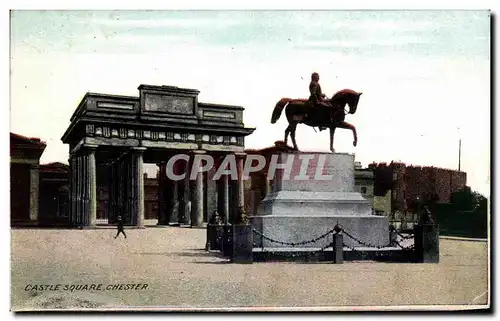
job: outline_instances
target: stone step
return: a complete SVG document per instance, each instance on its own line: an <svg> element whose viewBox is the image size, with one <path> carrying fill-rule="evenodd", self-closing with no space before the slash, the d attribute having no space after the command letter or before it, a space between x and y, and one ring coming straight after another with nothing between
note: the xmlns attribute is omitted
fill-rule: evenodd
<svg viewBox="0 0 500 321"><path fill-rule="evenodd" d="M317 252L322 249L318 247L301 247L303 248L295 247L272 247L258 248L256 247L252 249L254 253L263 252L281 252L279 253L288 252L302 252L300 253L309 252ZM377 251L381 252L388 251L401 251L401 247L386 247L378 249L371 247L355 247L355 251L365 252L368 251ZM332 247L328 247L322 251L328 252L332 252ZM353 251L353 249L348 247L344 247L343 251Z"/></svg>

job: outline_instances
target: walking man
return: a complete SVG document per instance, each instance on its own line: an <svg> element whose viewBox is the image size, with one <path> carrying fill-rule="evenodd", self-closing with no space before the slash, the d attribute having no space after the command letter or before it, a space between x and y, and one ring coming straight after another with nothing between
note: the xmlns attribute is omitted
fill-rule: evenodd
<svg viewBox="0 0 500 321"><path fill-rule="evenodd" d="M127 237L124 231L123 221L121 215L117 216L117 233L115 237L114 236L115 240L119 235L121 232L124 236L126 240Z"/></svg>

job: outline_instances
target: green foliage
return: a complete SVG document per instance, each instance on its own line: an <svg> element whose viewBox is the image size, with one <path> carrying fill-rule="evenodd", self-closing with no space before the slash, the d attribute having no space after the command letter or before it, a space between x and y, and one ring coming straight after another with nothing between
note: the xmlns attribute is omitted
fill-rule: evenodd
<svg viewBox="0 0 500 321"><path fill-rule="evenodd" d="M487 212L488 201L486 197L477 192L471 190L471 187L466 186L461 190L457 192L451 194L451 202L457 210L466 211L474 211Z"/></svg>
<svg viewBox="0 0 500 321"><path fill-rule="evenodd" d="M238 209L238 214L236 219L235 224L238 224L247 225L249 222L246 211L245 207L241 206Z"/></svg>
<svg viewBox="0 0 500 321"><path fill-rule="evenodd" d="M479 193L471 191L470 187L467 187L458 192L452 194L451 204L437 204L434 211L437 222L440 227L440 233L443 235L486 238L488 229L487 219L488 215L488 199Z"/></svg>
<svg viewBox="0 0 500 321"><path fill-rule="evenodd" d="M219 214L217 210L213 211L212 215L210 219L209 224L216 225L222 225L222 219Z"/></svg>

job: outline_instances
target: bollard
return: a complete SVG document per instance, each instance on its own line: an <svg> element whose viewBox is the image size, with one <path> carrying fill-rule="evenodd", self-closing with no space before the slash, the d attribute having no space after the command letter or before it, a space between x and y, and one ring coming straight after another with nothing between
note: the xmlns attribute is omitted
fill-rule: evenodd
<svg viewBox="0 0 500 321"><path fill-rule="evenodd" d="M336 264L343 264L343 235L339 233L335 233L337 234L333 234L333 240L332 244L333 252L333 263Z"/></svg>
<svg viewBox="0 0 500 321"><path fill-rule="evenodd" d="M207 233L206 240L205 250L210 251L216 250L220 250L220 244L222 225L214 224L212 224L208 223L206 229Z"/></svg>
<svg viewBox="0 0 500 321"><path fill-rule="evenodd" d="M224 229L224 225L215 225L215 244L213 247L214 249L222 252L223 251L223 247Z"/></svg>
<svg viewBox="0 0 500 321"><path fill-rule="evenodd" d="M222 244L222 254L225 256L231 256L232 254L232 225L228 224L227 224L223 226Z"/></svg>
<svg viewBox="0 0 500 321"><path fill-rule="evenodd" d="M232 234L232 245L231 262L236 263L253 263L253 234L251 225L245 225L233 225Z"/></svg>
<svg viewBox="0 0 500 321"><path fill-rule="evenodd" d="M390 246L395 246L397 241L397 237L398 237L397 231L395 227L391 225L389 229L389 236Z"/></svg>
<svg viewBox="0 0 500 321"><path fill-rule="evenodd" d="M439 263L439 225L424 224L414 225L415 258L418 263Z"/></svg>
<svg viewBox="0 0 500 321"><path fill-rule="evenodd" d="M209 223L206 227L206 240L205 249L206 251L210 251L213 247L214 246L213 239L214 229L213 225Z"/></svg>

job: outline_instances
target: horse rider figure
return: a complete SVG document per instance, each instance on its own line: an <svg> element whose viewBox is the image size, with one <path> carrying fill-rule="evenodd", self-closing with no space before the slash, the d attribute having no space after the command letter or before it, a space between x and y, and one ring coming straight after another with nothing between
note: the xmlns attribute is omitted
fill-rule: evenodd
<svg viewBox="0 0 500 321"><path fill-rule="evenodd" d="M309 85L310 96L308 102L312 108L332 108L325 94L322 93L321 87L319 83L320 78L318 72L313 72L311 76L311 81ZM327 128L323 126L319 126L320 131L321 131ZM329 117L332 117L331 112Z"/></svg>

